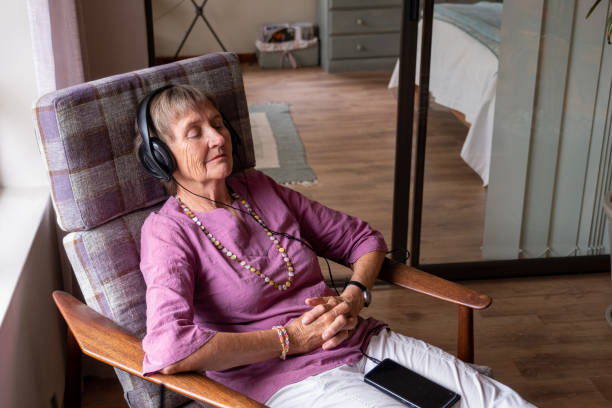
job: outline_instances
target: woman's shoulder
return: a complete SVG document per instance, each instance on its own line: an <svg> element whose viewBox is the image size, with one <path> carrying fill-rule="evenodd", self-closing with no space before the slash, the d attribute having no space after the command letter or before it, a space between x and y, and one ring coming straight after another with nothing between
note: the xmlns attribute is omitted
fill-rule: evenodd
<svg viewBox="0 0 612 408"><path fill-rule="evenodd" d="M174 196L170 196L160 208L151 212L145 220L141 229L141 234L156 234L160 232L177 231L181 230L181 218L182 212L178 203Z"/></svg>

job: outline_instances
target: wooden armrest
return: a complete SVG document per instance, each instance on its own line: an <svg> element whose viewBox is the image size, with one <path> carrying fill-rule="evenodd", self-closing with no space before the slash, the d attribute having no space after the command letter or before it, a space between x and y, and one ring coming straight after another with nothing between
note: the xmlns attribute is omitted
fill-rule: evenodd
<svg viewBox="0 0 612 408"><path fill-rule="evenodd" d="M492 303L492 299L488 296L477 292L466 287L398 262L386 257L378 278L397 285L453 303L475 309L485 309Z"/></svg>
<svg viewBox="0 0 612 408"><path fill-rule="evenodd" d="M265 406L217 382L197 373L183 373L172 375L155 374L145 377L141 375L141 370L144 353L140 340L126 331L109 319L90 308L66 292L60 291L53 291L53 297L55 302L83 353L112 366L157 384L163 384L169 389L196 400L219 407L248 407L252 408Z"/></svg>

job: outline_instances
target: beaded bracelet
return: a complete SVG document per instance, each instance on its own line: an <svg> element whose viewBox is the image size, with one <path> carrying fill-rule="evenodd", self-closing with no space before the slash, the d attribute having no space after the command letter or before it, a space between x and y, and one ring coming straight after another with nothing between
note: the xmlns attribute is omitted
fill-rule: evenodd
<svg viewBox="0 0 612 408"><path fill-rule="evenodd" d="M289 337L286 328L282 326L274 326L271 328L276 330L280 341L282 349L280 357L282 360L286 360L286 356L289 351L290 342L289 341Z"/></svg>

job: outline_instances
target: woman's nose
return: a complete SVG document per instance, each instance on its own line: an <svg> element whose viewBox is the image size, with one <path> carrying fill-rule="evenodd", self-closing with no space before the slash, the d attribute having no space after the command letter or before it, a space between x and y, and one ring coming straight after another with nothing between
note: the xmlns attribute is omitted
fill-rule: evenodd
<svg viewBox="0 0 612 408"><path fill-rule="evenodd" d="M225 138L223 134L218 130L215 128L211 126L210 125L207 129L207 138L209 146L212 147L223 146L225 143Z"/></svg>

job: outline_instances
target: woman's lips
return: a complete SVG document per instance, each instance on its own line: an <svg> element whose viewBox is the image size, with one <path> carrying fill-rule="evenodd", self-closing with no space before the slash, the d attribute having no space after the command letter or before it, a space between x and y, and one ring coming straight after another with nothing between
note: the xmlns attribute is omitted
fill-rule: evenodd
<svg viewBox="0 0 612 408"><path fill-rule="evenodd" d="M223 154L219 154L221 155L216 156L208 161L209 162L211 162L224 157L226 156Z"/></svg>

